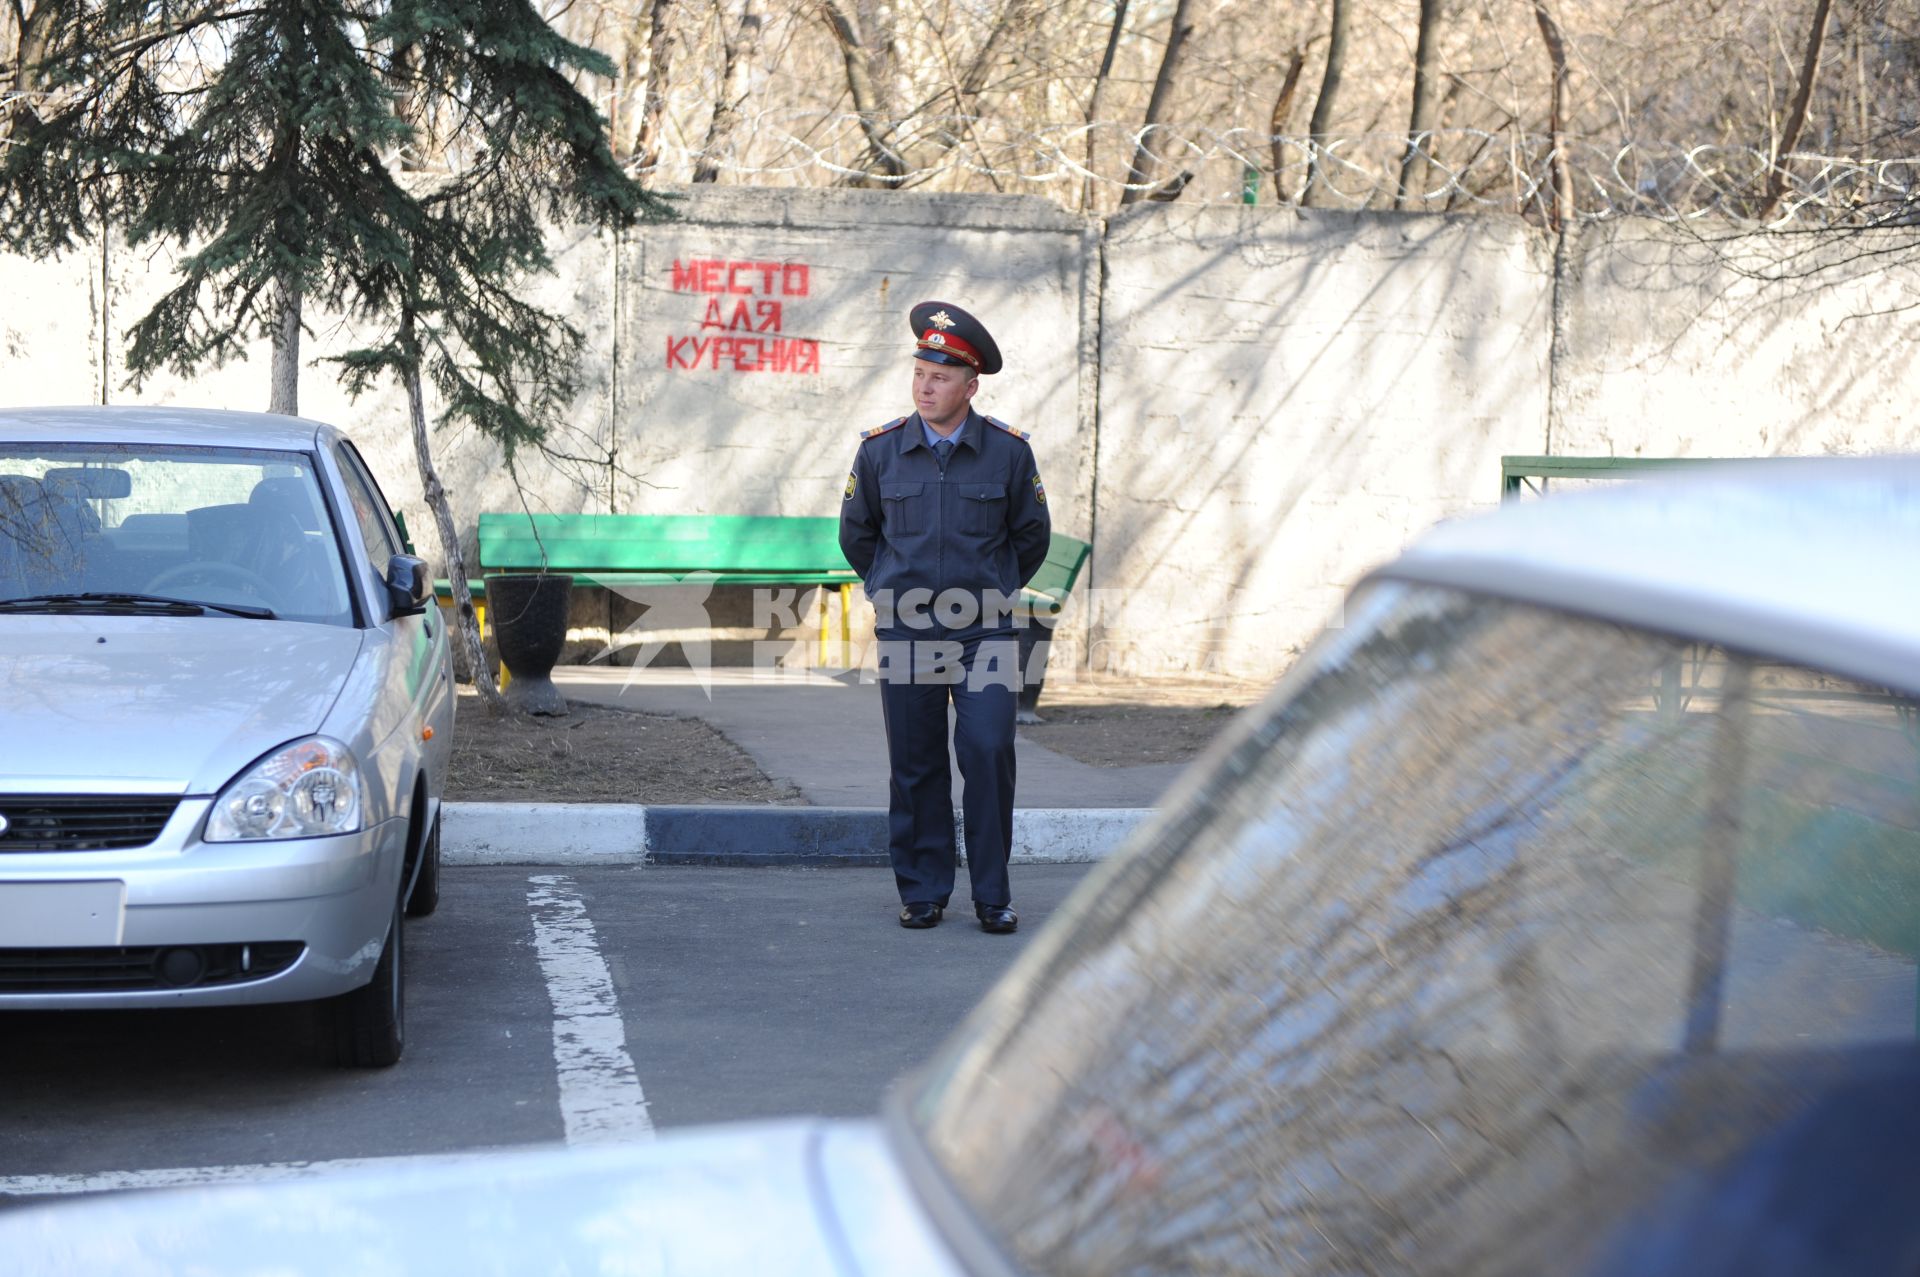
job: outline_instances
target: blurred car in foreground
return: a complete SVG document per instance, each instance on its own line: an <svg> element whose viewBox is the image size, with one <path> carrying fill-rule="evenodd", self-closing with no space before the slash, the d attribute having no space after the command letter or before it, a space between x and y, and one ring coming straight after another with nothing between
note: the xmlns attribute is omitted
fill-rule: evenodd
<svg viewBox="0 0 1920 1277"><path fill-rule="evenodd" d="M339 1272L360 1255L412 1273L1086 1274L1263 1273L1812 1273L1910 1271L1920 1235L1911 1206L1920 1097L1915 961L1920 951L1920 595L1920 466L1874 461L1727 473L1544 502L1440 529L1356 590L1344 615L1270 695L1231 726L1124 851L1096 870L934 1058L896 1089L879 1121L721 1127L629 1149L503 1153L265 1188L120 1198L0 1215L0 1251L31 1271Z"/></svg>
<svg viewBox="0 0 1920 1277"><path fill-rule="evenodd" d="M344 435L318 422L256 414L134 408L0 410L0 836L0 1010L125 1008L320 1000L332 1047L343 1064L391 1065L404 1047L403 913L430 913L437 899L439 807L455 706L447 638L431 607L427 565L408 554L371 474Z"/></svg>

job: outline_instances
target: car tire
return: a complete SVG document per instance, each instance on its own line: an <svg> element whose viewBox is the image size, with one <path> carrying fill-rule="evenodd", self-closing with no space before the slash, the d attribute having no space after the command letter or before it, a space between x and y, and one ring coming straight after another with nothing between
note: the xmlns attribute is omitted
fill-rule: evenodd
<svg viewBox="0 0 1920 1277"><path fill-rule="evenodd" d="M434 914L439 902L441 859L441 816L437 811L421 848L419 868L405 907L405 916L417 918Z"/></svg>
<svg viewBox="0 0 1920 1277"><path fill-rule="evenodd" d="M344 1067L383 1068L398 1062L404 1047L404 912L396 901L387 938L369 984L322 1003L323 1014L330 1034L334 1062Z"/></svg>

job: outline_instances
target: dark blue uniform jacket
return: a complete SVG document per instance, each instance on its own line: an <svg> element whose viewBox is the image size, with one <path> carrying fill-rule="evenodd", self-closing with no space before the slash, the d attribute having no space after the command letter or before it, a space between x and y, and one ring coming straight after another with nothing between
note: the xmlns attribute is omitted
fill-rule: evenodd
<svg viewBox="0 0 1920 1277"><path fill-rule="evenodd" d="M897 600L909 590L924 589L934 595L955 588L983 598L990 590L1012 599L1045 562L1051 537L1049 512L1031 448L1023 437L971 411L943 473L917 413L861 440L843 502L839 534L840 546L872 599L889 590Z"/></svg>

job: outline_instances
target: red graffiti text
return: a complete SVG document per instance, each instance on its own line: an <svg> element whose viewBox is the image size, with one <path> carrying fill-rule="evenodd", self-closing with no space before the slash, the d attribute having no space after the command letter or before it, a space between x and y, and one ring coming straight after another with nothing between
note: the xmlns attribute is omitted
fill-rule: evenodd
<svg viewBox="0 0 1920 1277"><path fill-rule="evenodd" d="M672 263L673 291L710 295L697 325L699 334L667 336L665 358L668 369L814 374L820 371L819 345L815 339L781 336L786 316L786 298L806 298L810 287L810 268L804 264L713 259L697 259Z"/></svg>
<svg viewBox="0 0 1920 1277"><path fill-rule="evenodd" d="M804 264L758 261L735 261L720 259L696 259L672 263L672 291L680 292L799 297L808 296L810 284L810 268Z"/></svg>
<svg viewBox="0 0 1920 1277"><path fill-rule="evenodd" d="M819 349L817 340L798 338L669 336L666 340L666 366L670 369L696 370L703 368L747 373L760 372L799 374L819 373Z"/></svg>
<svg viewBox="0 0 1920 1277"><path fill-rule="evenodd" d="M700 328L732 331L781 332L782 306L780 302L767 300L739 301L726 308L719 297L709 300L705 314L700 324Z"/></svg>

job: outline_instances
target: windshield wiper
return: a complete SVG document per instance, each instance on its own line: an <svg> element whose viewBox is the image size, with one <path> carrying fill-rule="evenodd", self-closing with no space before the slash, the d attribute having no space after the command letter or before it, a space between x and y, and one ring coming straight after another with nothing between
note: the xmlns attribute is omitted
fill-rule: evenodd
<svg viewBox="0 0 1920 1277"><path fill-rule="evenodd" d="M174 615L203 615L210 609L249 619L275 619L276 614L269 608L242 604L230 604L127 592L83 592L79 593L53 593L0 600L0 611L65 612L91 612L109 610L151 611Z"/></svg>

